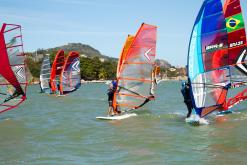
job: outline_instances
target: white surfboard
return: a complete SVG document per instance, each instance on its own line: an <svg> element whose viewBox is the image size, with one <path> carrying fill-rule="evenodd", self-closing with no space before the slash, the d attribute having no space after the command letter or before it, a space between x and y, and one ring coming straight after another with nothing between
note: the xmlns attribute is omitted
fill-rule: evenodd
<svg viewBox="0 0 247 165"><path fill-rule="evenodd" d="M109 116L101 117L102 116L96 117L96 119L107 120L121 120L131 117L137 116L137 114L133 113L125 113L127 114L113 116Z"/></svg>
<svg viewBox="0 0 247 165"><path fill-rule="evenodd" d="M191 117L185 119L185 122L190 124L193 125L208 125L209 123L206 119L198 117L199 116L191 115Z"/></svg>

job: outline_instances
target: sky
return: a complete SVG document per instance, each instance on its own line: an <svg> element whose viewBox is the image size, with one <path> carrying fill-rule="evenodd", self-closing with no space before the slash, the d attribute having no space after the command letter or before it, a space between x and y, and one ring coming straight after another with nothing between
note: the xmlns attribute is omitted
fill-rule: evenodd
<svg viewBox="0 0 247 165"><path fill-rule="evenodd" d="M87 44L97 49L103 54L109 56L118 58L125 41L128 34L135 34L143 22L158 26L157 41L157 58L166 60L175 66L185 66L187 61L187 55L190 35L195 19L204 0L121 0L32 0L1 0L0 13L0 23L7 23L20 24L22 27L24 46L25 51L34 51L40 48L50 48L64 45L68 43L80 43ZM243 6L245 21L247 18L247 0L240 0Z"/></svg>

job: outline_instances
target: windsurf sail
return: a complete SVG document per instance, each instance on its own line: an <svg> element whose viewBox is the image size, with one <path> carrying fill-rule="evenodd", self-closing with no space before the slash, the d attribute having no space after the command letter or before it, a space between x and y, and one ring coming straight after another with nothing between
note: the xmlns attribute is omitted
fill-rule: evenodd
<svg viewBox="0 0 247 165"><path fill-rule="evenodd" d="M65 94L70 93L77 90L81 85L80 65L80 63L79 52L73 52L73 51L69 53L68 57L67 57L62 70L60 77L60 83L61 81L60 88L60 94Z"/></svg>
<svg viewBox="0 0 247 165"><path fill-rule="evenodd" d="M152 74L155 68L156 43L157 27L152 25L142 24L142 25L133 39L132 35L128 37L120 58L119 59L118 67L117 72L117 89L114 95L113 104L114 110L121 110L122 112L131 110L136 109L141 107L154 98L154 94L152 89L155 84L153 74Z"/></svg>
<svg viewBox="0 0 247 165"><path fill-rule="evenodd" d="M65 57L64 52L63 50L59 50L55 57L54 61L52 65L50 80L51 86L51 90L53 93L59 91L60 81L60 76L63 69Z"/></svg>
<svg viewBox="0 0 247 165"><path fill-rule="evenodd" d="M129 48L130 48L130 46L135 37L136 36L129 35L128 36L125 43L124 47L123 47L121 55L118 63L117 70L117 77L119 76L120 72L123 62L123 61L125 58Z"/></svg>
<svg viewBox="0 0 247 165"><path fill-rule="evenodd" d="M49 54L48 54L44 56L43 61L41 66L40 79L40 83L41 91L44 93L50 93L50 89L51 87L50 83L51 67L50 58Z"/></svg>
<svg viewBox="0 0 247 165"><path fill-rule="evenodd" d="M26 69L25 56L23 49L22 35L21 30L21 26L12 24L3 24L0 34L0 113L10 110L16 107L23 102L26 98L26 90L28 82L27 81Z"/></svg>
<svg viewBox="0 0 247 165"><path fill-rule="evenodd" d="M227 88L230 83L230 71L228 61L229 61L228 52L228 45L226 23L223 11L221 0L205 0L200 10L194 25L191 36L188 55L188 73L189 81L191 84L191 95L193 102L193 106L195 111L198 116L203 117L217 109L223 105L225 101L227 93Z"/></svg>
<svg viewBox="0 0 247 165"><path fill-rule="evenodd" d="M242 87L243 85L247 85L247 62L246 55L247 57L246 38L246 34L244 21L241 7L240 0L226 0L224 7L224 13L226 20L226 24L228 35L228 48L229 46L228 53L229 58L228 61L230 66L231 88ZM223 107L226 110L239 103L247 98L247 87L243 88L234 96L227 98L225 103ZM228 91L231 92L231 90Z"/></svg>

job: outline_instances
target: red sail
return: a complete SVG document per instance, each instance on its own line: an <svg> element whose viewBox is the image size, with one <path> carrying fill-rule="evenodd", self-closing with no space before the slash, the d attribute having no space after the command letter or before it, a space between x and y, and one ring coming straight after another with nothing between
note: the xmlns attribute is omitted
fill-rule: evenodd
<svg viewBox="0 0 247 165"><path fill-rule="evenodd" d="M59 79L60 81L60 75L62 71L64 63L65 57L64 52L63 50L59 50L57 54L56 55L56 56L52 65L51 74L50 80L51 86L51 91L53 92L57 92L55 91L59 90L57 86L57 84L60 84Z"/></svg>
<svg viewBox="0 0 247 165"><path fill-rule="evenodd" d="M228 54L228 58L229 56L228 62L230 66L231 73L230 74L231 79L232 87L236 87L241 86L247 83L246 78L247 80L247 62L246 57L247 53L246 44L246 35L244 21L241 7L240 0L227 0L224 6L224 12L226 20L226 24L228 35L228 48L229 46ZM244 90L240 92L234 97L228 98L225 103L223 107L227 109L238 103L246 98L247 93L245 88Z"/></svg>
<svg viewBox="0 0 247 165"><path fill-rule="evenodd" d="M224 12L226 20L227 29L228 33L229 57L229 65L234 65L238 63L238 60L244 50L246 46L246 35L244 23L240 2L239 0L227 0L224 6ZM240 68L239 69L242 71Z"/></svg>
<svg viewBox="0 0 247 165"><path fill-rule="evenodd" d="M155 64L156 46L156 36L157 28L158 27L146 24L142 24L139 30L133 39L131 39L131 35L127 40L126 47L127 48L126 53L124 49L119 60L119 65L117 76L117 89L114 96L113 105L115 110L117 109L123 111L127 111L130 109L136 109L141 107L145 104L150 100L154 98L153 87L154 89L154 80L152 76L155 69L154 64Z"/></svg>
<svg viewBox="0 0 247 165"><path fill-rule="evenodd" d="M27 77L26 70L25 55L23 50L23 46L21 30L21 26L12 24L3 24L0 34L0 90L1 88L0 97L0 113L7 111L16 107L26 99Z"/></svg>

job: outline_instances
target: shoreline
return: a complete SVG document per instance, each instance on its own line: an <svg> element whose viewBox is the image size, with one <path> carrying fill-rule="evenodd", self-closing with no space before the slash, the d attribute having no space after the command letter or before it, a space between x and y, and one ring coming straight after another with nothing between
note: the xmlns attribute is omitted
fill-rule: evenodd
<svg viewBox="0 0 247 165"><path fill-rule="evenodd" d="M107 84L111 82L113 80L85 80L81 79L81 83L83 84L87 83L85 84L96 83L102 83ZM174 77L170 78L167 78L159 80L158 83L166 81L186 81L187 79L187 77ZM39 83L39 81L37 80L30 82L29 85L38 85Z"/></svg>

